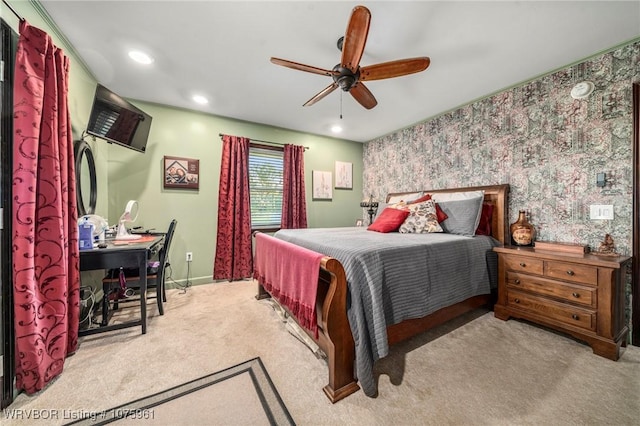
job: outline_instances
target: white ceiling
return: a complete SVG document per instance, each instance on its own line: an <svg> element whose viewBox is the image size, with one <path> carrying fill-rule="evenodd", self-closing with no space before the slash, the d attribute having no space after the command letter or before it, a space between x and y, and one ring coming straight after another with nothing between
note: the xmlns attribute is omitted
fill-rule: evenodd
<svg viewBox="0 0 640 426"><path fill-rule="evenodd" d="M311 133L364 142L405 127L503 89L576 62L640 36L640 1L406 1L278 1L114 1L92 0L79 1L39 0L42 5L100 83L124 97L201 111L217 115ZM419 74L365 83L379 102L373 110L365 110L348 94L337 90L313 106L302 107L303 103L331 83L331 78L274 65L268 60L273 56L330 70L341 59L336 40L344 34L352 8L361 3L370 9L372 16L369 35L360 66L417 56L430 56L431 66ZM132 63L126 53L131 48L142 49L155 57L155 63L147 67ZM197 106L190 98L196 92L211 98L208 106ZM333 124L341 124L345 130L339 135L333 135L330 130Z"/></svg>

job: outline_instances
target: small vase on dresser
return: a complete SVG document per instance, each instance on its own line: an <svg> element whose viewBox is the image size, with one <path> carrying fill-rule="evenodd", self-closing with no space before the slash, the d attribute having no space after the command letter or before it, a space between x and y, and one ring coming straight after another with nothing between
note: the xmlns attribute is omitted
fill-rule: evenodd
<svg viewBox="0 0 640 426"><path fill-rule="evenodd" d="M520 210L519 215L517 221L510 225L510 231L512 243L517 246L532 246L535 239L535 228L527 219L525 210Z"/></svg>

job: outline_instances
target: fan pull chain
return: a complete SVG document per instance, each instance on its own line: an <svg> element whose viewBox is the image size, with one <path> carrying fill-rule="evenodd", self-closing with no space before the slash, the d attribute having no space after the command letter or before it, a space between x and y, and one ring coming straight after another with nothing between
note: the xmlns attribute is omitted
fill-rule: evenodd
<svg viewBox="0 0 640 426"><path fill-rule="evenodd" d="M343 93L344 92L340 91L340 117L341 121L343 117L342 110L342 99Z"/></svg>

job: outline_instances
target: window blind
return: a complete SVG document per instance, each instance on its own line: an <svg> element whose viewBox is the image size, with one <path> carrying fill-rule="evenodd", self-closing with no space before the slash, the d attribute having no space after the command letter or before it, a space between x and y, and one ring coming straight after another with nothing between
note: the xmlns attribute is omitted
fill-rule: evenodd
<svg viewBox="0 0 640 426"><path fill-rule="evenodd" d="M282 149L268 149L252 146L250 146L249 153L249 183L251 204L250 202L252 226L255 229L280 227L281 220L283 189L283 158L284 154Z"/></svg>

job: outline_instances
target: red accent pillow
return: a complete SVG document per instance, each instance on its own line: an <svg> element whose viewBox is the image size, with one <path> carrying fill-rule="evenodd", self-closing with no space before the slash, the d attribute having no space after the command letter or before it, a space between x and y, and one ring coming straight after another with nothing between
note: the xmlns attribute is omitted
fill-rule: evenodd
<svg viewBox="0 0 640 426"><path fill-rule="evenodd" d="M436 210L436 214L438 222L441 223L445 220L448 219L448 215L443 211L442 210L438 204L439 203L435 203Z"/></svg>
<svg viewBox="0 0 640 426"><path fill-rule="evenodd" d="M430 200L432 198L430 194L427 194L415 200L406 203L409 204L415 204Z"/></svg>
<svg viewBox="0 0 640 426"><path fill-rule="evenodd" d="M492 233L492 216L494 205L489 203L483 203L482 208L481 215L478 227L475 233L477 235L486 235L490 236Z"/></svg>
<svg viewBox="0 0 640 426"><path fill-rule="evenodd" d="M435 203L436 211L436 212L438 223L441 223L448 218L448 215L443 211L442 210L437 203ZM407 203L408 204L414 204L423 202L432 199L431 194L427 194L417 199Z"/></svg>
<svg viewBox="0 0 640 426"><path fill-rule="evenodd" d="M411 213L407 210L403 210L392 208L385 208L375 221L366 229L369 230L383 233L387 233L397 231L402 224L409 215Z"/></svg>

